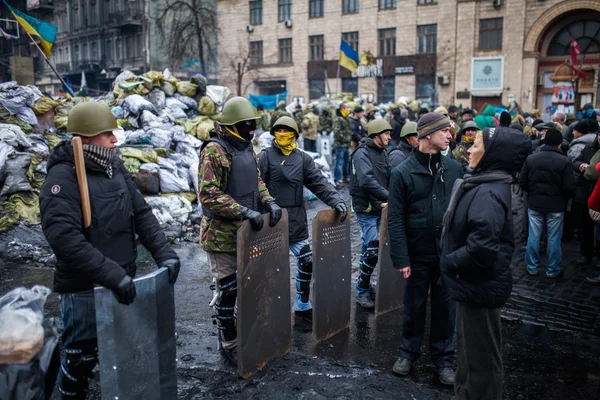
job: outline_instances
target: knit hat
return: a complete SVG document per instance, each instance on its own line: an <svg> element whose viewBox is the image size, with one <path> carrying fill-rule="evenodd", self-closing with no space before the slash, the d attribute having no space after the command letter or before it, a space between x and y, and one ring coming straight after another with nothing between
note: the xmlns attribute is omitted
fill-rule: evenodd
<svg viewBox="0 0 600 400"><path fill-rule="evenodd" d="M589 132L592 133L597 133L599 128L599 124L597 120L595 119L588 119L587 121L589 128Z"/></svg>
<svg viewBox="0 0 600 400"><path fill-rule="evenodd" d="M442 114L431 112L423 115L419 120L417 126L418 138L421 139L439 130L443 129L447 127L451 127L450 119Z"/></svg>
<svg viewBox="0 0 600 400"><path fill-rule="evenodd" d="M484 149L488 150L494 136L496 132L496 128L484 128L482 132L483 141L484 145Z"/></svg>
<svg viewBox="0 0 600 400"><path fill-rule="evenodd" d="M584 135L588 133L589 133L590 129L589 121L585 120L583 120L576 123L573 129L580 133Z"/></svg>
<svg viewBox="0 0 600 400"><path fill-rule="evenodd" d="M469 108L462 110L461 116L465 114L469 114L473 115L474 113L475 112L471 109L467 109Z"/></svg>
<svg viewBox="0 0 600 400"><path fill-rule="evenodd" d="M454 112L458 112L459 110L458 106L452 105L448 108L448 112L450 113Z"/></svg>
<svg viewBox="0 0 600 400"><path fill-rule="evenodd" d="M553 146L557 146L561 144L563 139L562 134L558 129L552 128L547 131L544 140L544 144L546 145Z"/></svg>

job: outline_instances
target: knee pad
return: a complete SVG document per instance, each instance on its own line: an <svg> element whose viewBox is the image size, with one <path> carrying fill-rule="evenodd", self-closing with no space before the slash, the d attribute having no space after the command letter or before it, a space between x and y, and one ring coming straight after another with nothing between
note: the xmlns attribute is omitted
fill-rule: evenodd
<svg viewBox="0 0 600 400"><path fill-rule="evenodd" d="M215 291L215 296L212 303L216 312L213 316L213 322L223 334L223 338L228 341L232 340L236 338L235 311L235 305L237 294L237 278L235 274L219 280L218 284L211 285L211 289Z"/></svg>
<svg viewBox="0 0 600 400"><path fill-rule="evenodd" d="M312 275L312 265L313 261L312 256L312 252L309 245L304 245L300 251L300 253L297 257L298 262L299 266L299 273L303 274L308 276L304 278L310 280L310 275Z"/></svg>
<svg viewBox="0 0 600 400"><path fill-rule="evenodd" d="M374 240L369 242L365 251L363 258L365 264L370 268L374 269L376 265L378 260L379 246L379 240Z"/></svg>
<svg viewBox="0 0 600 400"><path fill-rule="evenodd" d="M87 343L81 342L70 345L65 351L65 356L61 365L61 378L59 384L59 390L64 398L85 399L88 386L88 380L94 377L92 372L98 361L98 355L97 348L95 341Z"/></svg>
<svg viewBox="0 0 600 400"><path fill-rule="evenodd" d="M214 284L210 285L210 289L214 292L213 297L209 305L212 307L220 304L224 301L233 306L235 304L235 300L237 296L237 276L233 274L229 276L221 279L217 283L215 278L213 280Z"/></svg>

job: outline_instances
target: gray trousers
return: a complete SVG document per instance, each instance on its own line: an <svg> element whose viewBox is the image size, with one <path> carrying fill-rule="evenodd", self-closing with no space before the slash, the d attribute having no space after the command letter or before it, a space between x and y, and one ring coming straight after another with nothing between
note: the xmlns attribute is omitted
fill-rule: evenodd
<svg viewBox="0 0 600 400"><path fill-rule="evenodd" d="M455 392L457 400L502 400L503 369L502 358L501 309L486 309L457 302L457 321L456 325L457 341L457 357L458 365L455 380Z"/></svg>

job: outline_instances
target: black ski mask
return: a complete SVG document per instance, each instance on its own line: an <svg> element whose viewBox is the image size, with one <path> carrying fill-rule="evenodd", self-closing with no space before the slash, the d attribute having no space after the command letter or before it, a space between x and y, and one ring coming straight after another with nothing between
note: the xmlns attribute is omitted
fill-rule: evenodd
<svg viewBox="0 0 600 400"><path fill-rule="evenodd" d="M254 136L254 132L257 126L256 120L245 120L247 121L242 121L235 124L235 129L236 127L237 132L243 139L247 141L251 141Z"/></svg>

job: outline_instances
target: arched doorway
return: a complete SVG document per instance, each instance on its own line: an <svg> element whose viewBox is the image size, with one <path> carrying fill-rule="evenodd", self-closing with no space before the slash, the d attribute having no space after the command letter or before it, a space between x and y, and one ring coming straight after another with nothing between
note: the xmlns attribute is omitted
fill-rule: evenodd
<svg viewBox="0 0 600 400"><path fill-rule="evenodd" d="M552 97L554 89L554 83L549 79L557 67L566 61L570 62L571 38L575 39L581 50L576 66L585 72L587 78L582 78L578 81L572 80L571 85L576 89L575 102L575 108L579 109L586 103L598 104L598 71L600 64L600 12L593 10L584 10L580 9L567 12L553 19L539 37L536 49L539 55L537 81L537 97L536 101L537 107L544 113L544 119L548 119L556 109L556 104L552 105Z"/></svg>

